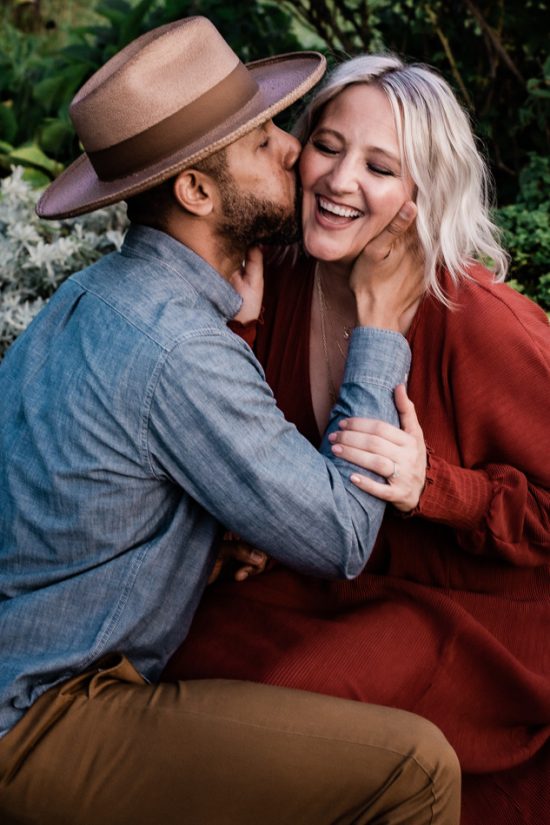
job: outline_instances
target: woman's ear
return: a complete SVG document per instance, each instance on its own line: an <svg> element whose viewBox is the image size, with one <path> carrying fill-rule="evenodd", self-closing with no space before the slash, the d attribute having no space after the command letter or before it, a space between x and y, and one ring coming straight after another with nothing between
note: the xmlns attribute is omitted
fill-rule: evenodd
<svg viewBox="0 0 550 825"><path fill-rule="evenodd" d="M199 217L205 217L211 214L214 208L215 190L216 185L210 176L200 171L191 168L183 171L178 174L174 183L174 197L181 207L190 213Z"/></svg>

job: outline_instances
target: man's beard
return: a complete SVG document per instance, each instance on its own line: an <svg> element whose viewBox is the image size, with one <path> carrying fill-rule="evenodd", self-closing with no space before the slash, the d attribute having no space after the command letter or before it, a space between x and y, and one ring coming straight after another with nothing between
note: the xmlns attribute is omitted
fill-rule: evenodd
<svg viewBox="0 0 550 825"><path fill-rule="evenodd" d="M300 236L297 199L290 209L281 206L275 202L240 191L232 177L227 174L220 183L220 190L224 217L218 228L218 234L229 247L240 251L257 244L276 245L288 245L296 242Z"/></svg>

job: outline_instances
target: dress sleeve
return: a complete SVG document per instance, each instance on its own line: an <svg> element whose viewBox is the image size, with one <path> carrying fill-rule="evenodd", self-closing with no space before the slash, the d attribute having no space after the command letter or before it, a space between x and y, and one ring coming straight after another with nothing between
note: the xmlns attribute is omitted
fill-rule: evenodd
<svg viewBox="0 0 550 825"><path fill-rule="evenodd" d="M259 325L263 325L264 321L264 313L265 309L262 305L260 316L256 319L246 323L242 323L238 321L232 320L228 321L228 325L229 329L240 337L253 349L256 339Z"/></svg>
<svg viewBox="0 0 550 825"><path fill-rule="evenodd" d="M452 404L461 466L451 463L429 449L426 484L417 508L413 514L455 527L459 546L466 552L499 556L518 566L535 566L549 562L550 550L550 430L548 416L550 405L550 328L544 313L527 299L511 293L508 287L501 286L499 291L480 288L480 301L454 319L455 342L444 381L448 381L448 393Z"/></svg>

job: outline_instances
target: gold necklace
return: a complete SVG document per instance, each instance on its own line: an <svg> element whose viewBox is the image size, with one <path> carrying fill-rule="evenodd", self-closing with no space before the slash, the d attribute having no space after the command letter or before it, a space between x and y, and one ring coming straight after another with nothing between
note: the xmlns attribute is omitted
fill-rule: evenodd
<svg viewBox="0 0 550 825"><path fill-rule="evenodd" d="M328 377L329 390L329 394L332 404L336 402L338 394L332 374L330 363L326 331L326 318L330 309L324 293L318 266L316 264L314 274L314 282L318 296L320 312L321 336ZM345 362L346 354L341 346L337 336L334 336L335 343L341 356ZM344 326L344 338L348 340L355 326Z"/></svg>

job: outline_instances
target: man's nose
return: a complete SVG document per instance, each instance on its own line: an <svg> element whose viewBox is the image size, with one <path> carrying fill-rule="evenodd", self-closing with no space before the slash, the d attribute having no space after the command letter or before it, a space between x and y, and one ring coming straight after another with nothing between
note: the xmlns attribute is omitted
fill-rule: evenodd
<svg viewBox="0 0 550 825"><path fill-rule="evenodd" d="M283 161L285 168L290 169L296 164L301 151L301 144L295 137L279 128L280 127L275 127L277 130L277 136L280 142Z"/></svg>

